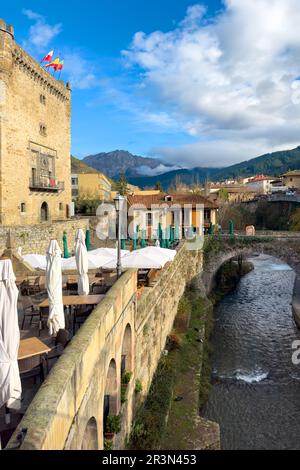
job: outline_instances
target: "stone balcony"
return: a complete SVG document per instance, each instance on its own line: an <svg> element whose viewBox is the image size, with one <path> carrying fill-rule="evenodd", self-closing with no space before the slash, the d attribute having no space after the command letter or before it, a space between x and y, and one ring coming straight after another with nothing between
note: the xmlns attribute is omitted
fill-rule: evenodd
<svg viewBox="0 0 300 470"><path fill-rule="evenodd" d="M43 178L38 178L32 179L32 177L29 181L29 187L31 191L54 192L64 191L65 186L64 182L61 182L54 178L45 179Z"/></svg>

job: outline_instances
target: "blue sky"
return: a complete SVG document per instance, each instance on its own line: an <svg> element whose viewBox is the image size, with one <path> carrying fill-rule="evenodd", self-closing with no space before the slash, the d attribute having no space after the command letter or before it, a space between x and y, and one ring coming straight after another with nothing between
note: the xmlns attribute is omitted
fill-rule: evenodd
<svg viewBox="0 0 300 470"><path fill-rule="evenodd" d="M300 7L297 0L234 0L193 2L188 0L73 0L31 1L12 0L1 5L0 16L14 25L16 40L38 60L54 47L64 57L66 66L62 78L71 80L73 89L72 153L80 157L96 152L123 149L143 156L156 156L175 166L221 166L256 156L264 152L298 145L300 86L294 78L300 75L297 63L300 47L300 35L299 31Z"/></svg>

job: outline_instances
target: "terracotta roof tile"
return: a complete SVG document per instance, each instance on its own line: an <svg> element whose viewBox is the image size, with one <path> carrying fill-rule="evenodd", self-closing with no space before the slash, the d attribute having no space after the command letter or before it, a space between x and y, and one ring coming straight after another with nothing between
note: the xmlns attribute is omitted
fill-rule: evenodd
<svg viewBox="0 0 300 470"><path fill-rule="evenodd" d="M152 205L168 204L170 207L174 204L178 204L182 205L187 204L192 204L194 208L198 204L203 204L205 208L210 209L217 209L218 205L203 197L199 195L191 194L181 194L177 193L173 194L161 193L157 195L149 195L145 196L139 195L127 195L128 204L131 206L135 204L141 204L150 209ZM173 199L170 201L166 200L167 195Z"/></svg>

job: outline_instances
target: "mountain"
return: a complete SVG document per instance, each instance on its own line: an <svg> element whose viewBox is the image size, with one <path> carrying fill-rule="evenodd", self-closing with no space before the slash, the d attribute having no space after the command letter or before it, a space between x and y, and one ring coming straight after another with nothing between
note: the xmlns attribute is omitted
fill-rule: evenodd
<svg viewBox="0 0 300 470"><path fill-rule="evenodd" d="M222 178L225 179L239 177L246 177L258 174L263 174L273 176L279 176L290 170L300 169L300 145L296 148L291 150L280 151L267 154L261 156L250 160L239 163L223 169L217 174L218 179Z"/></svg>
<svg viewBox="0 0 300 470"><path fill-rule="evenodd" d="M183 169L179 170L175 170L168 172L155 176L149 177L145 176L133 177L129 177L128 179L130 183L139 187L144 188L150 188L154 186L159 181L165 191L176 184L176 180L180 179L180 182L188 185L195 184L203 183L207 180L216 180L216 174L221 170L217 168L195 168L191 170Z"/></svg>
<svg viewBox="0 0 300 470"><path fill-rule="evenodd" d="M164 163L157 159L137 156L123 150L116 150L108 153L103 152L95 155L91 155L84 158L83 162L112 178L118 178L120 174L125 173L127 177L136 177L148 172L162 167L166 172L168 168L172 169L172 166Z"/></svg>
<svg viewBox="0 0 300 470"><path fill-rule="evenodd" d="M82 161L72 156L71 157L71 169L72 173L76 174L85 173L97 173L97 170L87 165Z"/></svg>
<svg viewBox="0 0 300 470"><path fill-rule="evenodd" d="M160 181L165 191L174 184L179 176L181 182L189 185L198 182L202 183L207 180L216 181L252 176L258 174L263 174L273 176L279 176L290 170L300 169L300 145L296 149L275 152L263 155L259 157L224 168L195 168L191 170L177 170L169 172L153 177L135 177L129 178L130 183L143 187L152 187L158 181Z"/></svg>

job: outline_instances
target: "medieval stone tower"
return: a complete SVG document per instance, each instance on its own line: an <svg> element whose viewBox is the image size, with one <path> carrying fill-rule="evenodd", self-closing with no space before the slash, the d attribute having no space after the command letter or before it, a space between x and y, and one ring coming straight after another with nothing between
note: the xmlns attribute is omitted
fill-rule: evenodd
<svg viewBox="0 0 300 470"><path fill-rule="evenodd" d="M0 225L16 225L35 224L67 219L70 213L71 191L70 135L71 131L71 94L70 85L55 79L15 42L13 27L0 19Z"/></svg>

